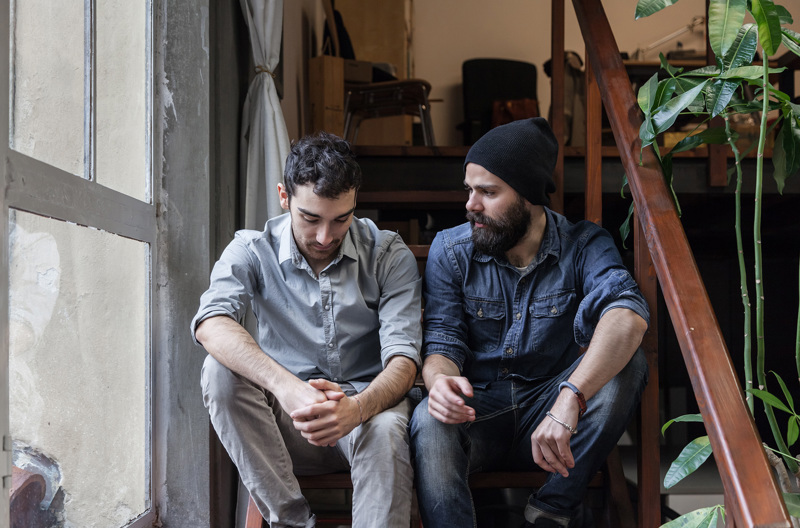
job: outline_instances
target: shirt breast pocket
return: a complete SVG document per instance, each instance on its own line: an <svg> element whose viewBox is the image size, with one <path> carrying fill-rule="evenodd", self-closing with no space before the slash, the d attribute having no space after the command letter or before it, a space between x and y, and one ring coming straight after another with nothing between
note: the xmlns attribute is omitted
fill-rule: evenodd
<svg viewBox="0 0 800 528"><path fill-rule="evenodd" d="M489 351L497 349L500 345L505 327L505 310L503 302L480 299L466 298L464 304L464 310L467 316L466 318L470 349L474 351Z"/></svg>
<svg viewBox="0 0 800 528"><path fill-rule="evenodd" d="M532 340L534 349L538 354L559 359L568 349L574 339L573 323L577 309L576 302L577 297L574 291L561 292L534 299L530 307Z"/></svg>

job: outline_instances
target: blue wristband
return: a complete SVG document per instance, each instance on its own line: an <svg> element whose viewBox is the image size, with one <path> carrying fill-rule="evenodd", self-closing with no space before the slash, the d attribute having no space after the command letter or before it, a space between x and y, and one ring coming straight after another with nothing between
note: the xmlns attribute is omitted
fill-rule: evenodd
<svg viewBox="0 0 800 528"><path fill-rule="evenodd" d="M575 395L578 401L579 407L579 417L583 416L587 409L587 406L585 398L583 394L575 385L568 381L563 381L558 385L559 392L565 388L570 389Z"/></svg>

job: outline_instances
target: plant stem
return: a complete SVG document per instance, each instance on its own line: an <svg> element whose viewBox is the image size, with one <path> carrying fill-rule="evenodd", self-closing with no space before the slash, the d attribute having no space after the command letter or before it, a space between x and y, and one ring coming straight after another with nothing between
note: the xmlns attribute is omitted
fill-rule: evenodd
<svg viewBox="0 0 800 528"><path fill-rule="evenodd" d="M798 305L798 318L796 328L796 348L795 353L796 363L798 375L798 380L800 380L800 302ZM798 299L800 300L800 289L799 287ZM800 287L800 270L799 272L799 285Z"/></svg>
<svg viewBox="0 0 800 528"><path fill-rule="evenodd" d="M768 58L764 52L763 57L762 88L762 111L756 165L755 207L753 228L755 265L755 285L757 297L756 310L757 376L760 390L767 390L766 377L764 365L765 352L764 331L764 294L762 268L761 228L763 172L763 158L766 139L769 104L768 74L769 68ZM780 431L772 406L764 402L764 409L775 441L780 451L789 454L789 450ZM794 474L799 469L796 461L787 457L783 457L790 471Z"/></svg>
<svg viewBox="0 0 800 528"><path fill-rule="evenodd" d="M729 115L725 114L724 119L727 140L735 158L736 180L735 203L735 231L740 279L740 289L744 312L744 349L743 353L745 380L745 388L753 388L751 322L752 316L747 284L747 274L744 257L742 234L742 223L741 198L742 180L741 157L731 132ZM746 392L746 399L751 415L755 416L754 411L754 398L752 394ZM800 377L800 359L798 359L798 372Z"/></svg>

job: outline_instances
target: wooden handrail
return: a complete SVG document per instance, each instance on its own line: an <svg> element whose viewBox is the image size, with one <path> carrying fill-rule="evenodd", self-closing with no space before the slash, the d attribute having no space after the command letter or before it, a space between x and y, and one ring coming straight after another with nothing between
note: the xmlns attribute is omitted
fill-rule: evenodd
<svg viewBox="0 0 800 528"><path fill-rule="evenodd" d="M791 527L786 509L768 463L752 418L747 408L730 357L686 237L655 157L650 148L643 153L641 166L638 161L641 146L638 131L642 121L631 85L601 2L597 0L572 0L587 48L588 61L597 80L636 206L637 216L645 237L712 446L727 499L727 512L737 526Z"/></svg>

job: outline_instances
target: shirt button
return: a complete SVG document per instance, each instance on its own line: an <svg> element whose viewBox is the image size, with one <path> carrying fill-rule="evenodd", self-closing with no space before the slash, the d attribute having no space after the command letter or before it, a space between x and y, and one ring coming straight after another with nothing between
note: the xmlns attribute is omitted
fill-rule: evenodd
<svg viewBox="0 0 800 528"><path fill-rule="evenodd" d="M517 320L521 319L522 315L522 314L518 312L515 316Z"/></svg>
<svg viewBox="0 0 800 528"><path fill-rule="evenodd" d="M505 350L505 352L508 356L509 355L513 354L514 351L513 348L509 347Z"/></svg>
<svg viewBox="0 0 800 528"><path fill-rule="evenodd" d="M557 307L553 306L550 311L552 315L558 314L558 310Z"/></svg>
<svg viewBox="0 0 800 528"><path fill-rule="evenodd" d="M335 347L333 346L335 345L331 342L332 343L328 343L328 347L331 348Z"/></svg>
<svg viewBox="0 0 800 528"><path fill-rule="evenodd" d="M484 317L483 316L483 312L482 308L479 308L478 312L477 310L477 316L480 318Z"/></svg>
<svg viewBox="0 0 800 528"><path fill-rule="evenodd" d="M327 304L325 305L324 306L324 310L329 310L330 308L331 307Z"/></svg>
<svg viewBox="0 0 800 528"><path fill-rule="evenodd" d="M338 377L334 377L333 380L333 381L338 382L339 380L339 378Z"/></svg>
<svg viewBox="0 0 800 528"><path fill-rule="evenodd" d="M323 272L322 271L321 276L325 277L327 276L327 272Z"/></svg>
<svg viewBox="0 0 800 528"><path fill-rule="evenodd" d="M503 375L507 375L508 373L509 372L507 368L503 368L502 367L501 372Z"/></svg>

